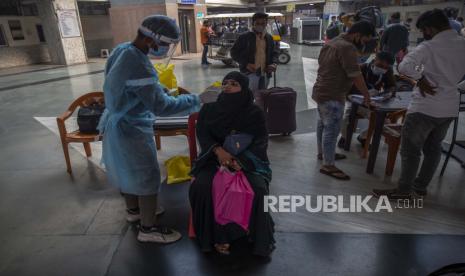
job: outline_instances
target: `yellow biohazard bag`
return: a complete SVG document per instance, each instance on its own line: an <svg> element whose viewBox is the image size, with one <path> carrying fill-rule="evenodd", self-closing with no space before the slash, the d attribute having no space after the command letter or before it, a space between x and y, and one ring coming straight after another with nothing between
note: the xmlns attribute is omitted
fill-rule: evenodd
<svg viewBox="0 0 465 276"><path fill-rule="evenodd" d="M212 82L211 87L221 88L220 87L222 86L222 82L221 81L217 81L213 83Z"/></svg>
<svg viewBox="0 0 465 276"><path fill-rule="evenodd" d="M173 184L188 181L192 178L188 175L191 170L190 162L190 158L187 156L175 156L165 161L165 165L167 172L167 184Z"/></svg>
<svg viewBox="0 0 465 276"><path fill-rule="evenodd" d="M164 64L158 63L154 65L154 66L158 74L159 79L160 83L170 90L177 89L178 86L176 77L174 73L174 68L175 68L174 64L170 64L167 66Z"/></svg>

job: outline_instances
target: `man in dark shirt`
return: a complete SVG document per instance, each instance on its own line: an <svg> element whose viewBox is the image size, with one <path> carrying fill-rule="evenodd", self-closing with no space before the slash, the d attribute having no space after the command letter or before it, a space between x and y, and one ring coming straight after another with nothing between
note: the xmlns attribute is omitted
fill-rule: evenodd
<svg viewBox="0 0 465 276"><path fill-rule="evenodd" d="M341 180L348 180L351 178L334 165L335 159L344 158L340 155L337 157L335 152L336 144L340 129L347 94L350 92L352 85L355 85L365 97L365 104L370 106L370 97L362 74L357 60L359 54L363 49L366 43L370 41L372 37L376 35L374 26L370 23L365 21L356 22L346 33L342 34L325 44L321 50L318 61L319 67L316 81L313 89L312 98L317 104L319 116L317 131L318 149L318 158L323 160L323 164L320 170L320 172Z"/></svg>
<svg viewBox="0 0 465 276"><path fill-rule="evenodd" d="M238 37L230 51L230 54L233 60L239 64L240 71L248 76L249 80L249 88L253 91L260 89L267 89L272 73L276 72L279 52L279 48L273 40L272 36L266 30L268 20L268 16L266 13L258 12L252 16L252 30L242 34Z"/></svg>
<svg viewBox="0 0 465 276"><path fill-rule="evenodd" d="M405 25L400 22L400 13L396 12L397 13L392 14L390 20L391 24L387 26L382 35L380 42L382 51L386 51L391 53L395 57L399 56L397 62L400 63L402 58L407 52L407 48L409 45L409 31Z"/></svg>
<svg viewBox="0 0 465 276"><path fill-rule="evenodd" d="M396 82L393 71L394 58L390 52L379 52L371 63L365 63L360 66L362 74L368 89L371 96L377 96L383 94L388 94L395 95L396 87ZM344 116L343 123L341 127L341 137L338 143L338 147L343 148L345 141L347 127L351 110L351 105L348 104ZM369 111L368 109L361 107L358 110L358 115L362 117L368 117ZM363 130L358 137L358 141L363 145L366 140L366 130ZM361 94L357 87L353 86L350 94Z"/></svg>

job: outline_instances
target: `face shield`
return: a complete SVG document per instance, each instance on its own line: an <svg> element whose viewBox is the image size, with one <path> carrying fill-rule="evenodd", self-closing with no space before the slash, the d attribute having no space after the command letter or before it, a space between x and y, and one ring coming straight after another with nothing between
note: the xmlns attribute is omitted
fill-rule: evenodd
<svg viewBox="0 0 465 276"><path fill-rule="evenodd" d="M142 32L145 36L152 38L154 42L157 46L157 49L150 48L149 53L150 56L156 59L164 59L168 58L167 63L169 63L179 43L180 39L175 39L159 34L154 33L149 29L143 26L141 26L138 31Z"/></svg>

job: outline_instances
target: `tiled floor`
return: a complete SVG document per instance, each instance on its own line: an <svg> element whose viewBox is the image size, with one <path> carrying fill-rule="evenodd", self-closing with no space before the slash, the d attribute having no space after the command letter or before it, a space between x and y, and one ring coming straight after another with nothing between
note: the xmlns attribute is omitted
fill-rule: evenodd
<svg viewBox="0 0 465 276"><path fill-rule="evenodd" d="M93 145L94 157L90 160L84 159L80 145L71 151L73 176L66 173L61 144L54 130L54 117L63 112L73 99L89 91L102 90L104 62L93 59L93 63L62 68L31 68L0 72L0 221L0 275L186 275L282 275L286 273L296 275L424 275L443 265L464 261L463 249L465 244L465 171L452 159L443 179L435 177L429 190L430 194L423 209L396 210L392 213L369 214L309 213L303 210L290 214L273 214L277 225L277 248L271 261L267 263L252 258L240 250L231 258L224 259L200 253L192 240L186 238L175 244L166 246L139 244L135 239L136 230L124 222L124 206L117 190L106 183L105 174L99 166L99 145ZM269 152L274 173L271 191L275 195L292 194L368 195L373 187L392 187L399 174L398 167L392 179L384 178L385 149L381 149L374 175L365 174L366 161L358 157L359 146L354 144L347 160L340 162L340 166L354 177L351 182L339 182L318 174L318 163L315 159L315 127L316 113L307 97L312 78L302 70L313 71L311 58L317 57L318 48L292 45L292 59L290 64L280 67L278 73L278 85L293 87L298 93L298 131L291 137L271 137ZM196 56L189 60L176 60L176 72L179 83L195 93L221 78L231 69L215 62L210 68L202 69ZM186 234L188 213L187 184L162 185L161 201L167 210L160 220ZM188 154L184 137L162 138L162 149L159 153L160 162L175 154ZM465 137L463 128L458 136Z"/></svg>

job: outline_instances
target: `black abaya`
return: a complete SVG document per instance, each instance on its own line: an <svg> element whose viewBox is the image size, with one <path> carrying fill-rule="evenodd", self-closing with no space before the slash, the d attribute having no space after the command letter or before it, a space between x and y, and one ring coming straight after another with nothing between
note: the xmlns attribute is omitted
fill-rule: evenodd
<svg viewBox="0 0 465 276"><path fill-rule="evenodd" d="M200 112L196 128L197 137L201 148L201 153L195 163L191 173L195 178L190 188L189 195L192 210L193 222L197 241L203 251L211 251L216 243L220 244L231 243L240 238L246 236L253 245L253 253L262 256L268 256L274 248L274 223L269 212L264 212L264 196L269 194L269 184L271 176L267 154L268 136L263 111L253 103L253 97L248 87L248 78L237 72L231 72L224 79L236 79L245 89L233 95L220 94L217 102L204 105ZM240 164L255 194L253 201L252 212L250 220L248 233L237 224L231 223L222 226L215 222L212 197L212 183L219 166L216 155L212 152L214 148L223 144L226 136L232 133L247 133L254 137L250 146L243 152L235 157Z"/></svg>

